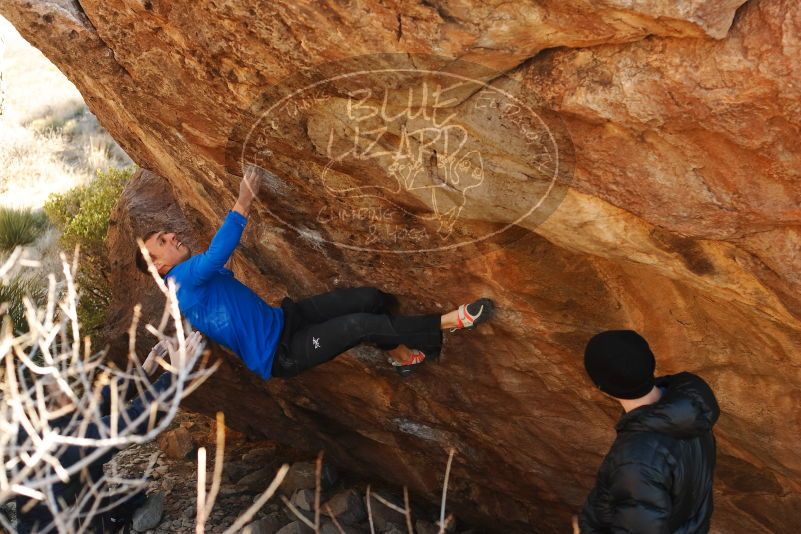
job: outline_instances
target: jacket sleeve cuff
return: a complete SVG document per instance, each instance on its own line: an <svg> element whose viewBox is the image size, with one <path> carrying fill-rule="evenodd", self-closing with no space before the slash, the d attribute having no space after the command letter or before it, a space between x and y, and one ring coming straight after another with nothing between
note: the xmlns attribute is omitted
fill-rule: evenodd
<svg viewBox="0 0 801 534"><path fill-rule="evenodd" d="M230 210L227 215L226 219L237 224L243 228L247 223L247 218L240 213L232 210Z"/></svg>

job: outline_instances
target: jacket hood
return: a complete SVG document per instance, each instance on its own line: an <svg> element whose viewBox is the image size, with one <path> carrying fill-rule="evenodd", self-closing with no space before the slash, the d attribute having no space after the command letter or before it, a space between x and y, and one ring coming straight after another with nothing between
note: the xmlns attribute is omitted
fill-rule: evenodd
<svg viewBox="0 0 801 534"><path fill-rule="evenodd" d="M663 389L663 396L658 402L638 408L623 415L616 426L617 432L634 432L638 431L653 432L669 435L678 439L688 439L710 432L721 413L713 392L702 378L687 372L674 375L661 377L656 380L656 386Z"/></svg>

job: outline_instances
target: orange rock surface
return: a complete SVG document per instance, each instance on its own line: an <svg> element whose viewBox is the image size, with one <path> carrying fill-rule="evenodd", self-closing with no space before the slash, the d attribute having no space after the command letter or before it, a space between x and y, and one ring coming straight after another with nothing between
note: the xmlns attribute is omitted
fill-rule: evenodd
<svg viewBox="0 0 801 534"><path fill-rule="evenodd" d="M339 286L370 284L399 295L403 312L445 311L477 295L491 296L500 307L495 322L476 331L447 334L442 361L401 380L376 349L362 348L293 380L263 383L230 355L217 350L225 365L188 403L191 408L210 413L222 408L232 428L311 449L325 447L329 458L345 467L375 474L435 499L450 446L457 450L449 495L453 513L496 532L565 532L611 440L618 409L591 388L582 368L582 345L599 329L636 328L652 343L661 375L689 369L713 385L721 405L714 533L801 532L801 455L797 454L801 435L801 209L801 4L794 0L599 1L481 2L474 0L341 3L151 0L3 0L0 12L67 74L108 129L144 171L130 184L116 210L108 241L117 296L109 328L113 348L122 349L133 302L153 314L160 305L150 284L133 269L133 236L166 224L202 250L236 197L243 155L270 171L233 266L237 275L274 305L285 295L299 298ZM435 101L435 89L446 85L453 92ZM429 113L419 114L425 85Z"/></svg>

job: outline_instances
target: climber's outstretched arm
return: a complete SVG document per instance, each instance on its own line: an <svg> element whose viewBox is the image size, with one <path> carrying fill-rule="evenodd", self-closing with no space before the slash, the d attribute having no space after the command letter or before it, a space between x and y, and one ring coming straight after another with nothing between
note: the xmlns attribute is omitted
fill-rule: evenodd
<svg viewBox="0 0 801 534"><path fill-rule="evenodd" d="M226 264L239 242L245 227L252 202L258 191L259 187L260 175L255 167L246 164L245 174L240 184L239 196L234 206L215 235L206 251L187 260L190 275L189 279L196 284L203 284Z"/></svg>

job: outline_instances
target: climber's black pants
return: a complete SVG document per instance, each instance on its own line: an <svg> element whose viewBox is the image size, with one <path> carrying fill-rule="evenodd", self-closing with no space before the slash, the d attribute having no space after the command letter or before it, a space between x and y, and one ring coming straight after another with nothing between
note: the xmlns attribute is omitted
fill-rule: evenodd
<svg viewBox="0 0 801 534"><path fill-rule="evenodd" d="M272 375L278 377L289 377L328 361L363 342L371 342L385 350L394 348L402 344L410 348L427 349L440 348L442 341L439 314L414 316L395 316L388 314L395 301L394 296L371 287L339 289L295 302L285 298L282 303L285 319L285 325L272 368Z"/></svg>

